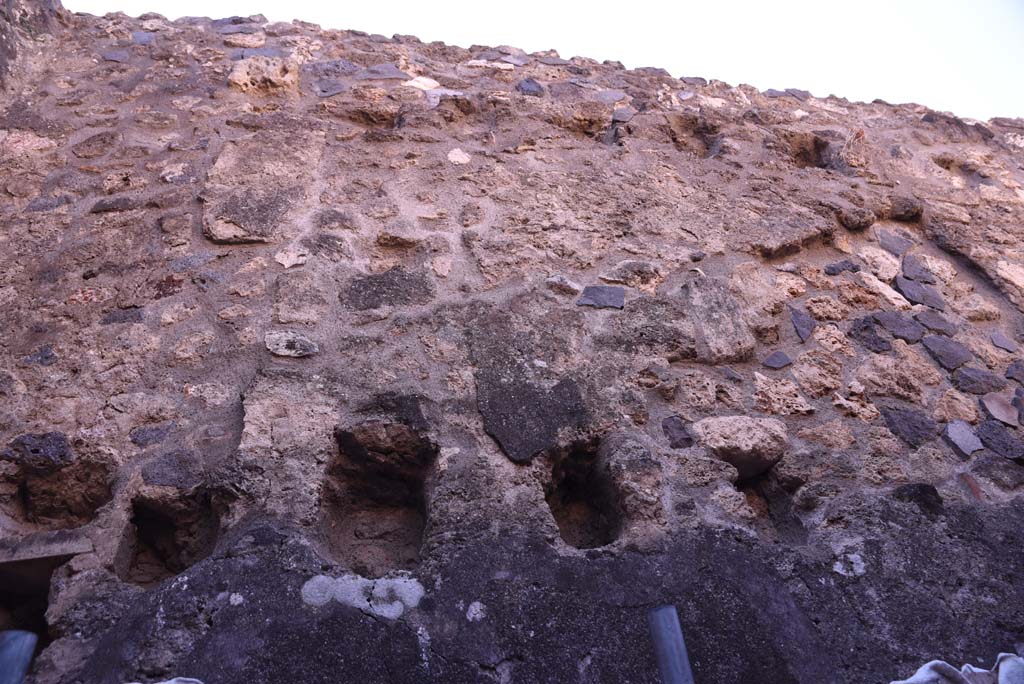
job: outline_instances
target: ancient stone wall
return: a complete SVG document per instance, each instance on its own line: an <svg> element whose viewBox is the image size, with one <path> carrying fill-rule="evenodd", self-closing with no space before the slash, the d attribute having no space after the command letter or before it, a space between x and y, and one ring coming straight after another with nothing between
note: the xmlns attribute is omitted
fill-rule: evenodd
<svg viewBox="0 0 1024 684"><path fill-rule="evenodd" d="M0 114L0 624L44 635L31 677L34 684L157 682L180 676L215 682L652 682L656 677L644 611L663 602L679 607L698 683L868 683L894 680L934 657L973 663L1024 647L1024 446L1019 419L1024 382L1024 119L973 122L920 107L766 90L513 48L461 47L241 17L216 20L64 14L10 48L16 18L43 15L8 2L2 32L7 58L19 55Z"/></svg>

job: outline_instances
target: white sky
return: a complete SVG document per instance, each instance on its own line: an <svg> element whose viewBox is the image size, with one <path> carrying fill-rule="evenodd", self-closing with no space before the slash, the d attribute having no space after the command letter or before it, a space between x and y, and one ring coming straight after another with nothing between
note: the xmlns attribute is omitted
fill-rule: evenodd
<svg viewBox="0 0 1024 684"><path fill-rule="evenodd" d="M63 0L67 9L100 15L117 10L133 16L153 11L173 19L182 16L220 17L261 13L273 21L299 18L328 28L353 29L386 35L406 34L456 45L514 45L530 52L554 48L563 57L580 56L616 60L628 67L659 66L676 76L699 76L762 88L802 88L820 96L835 94L858 102L880 98L893 103L915 102L966 117L985 119L995 116L1024 117L1024 0L771 0L635 0L624 2L545 0L408 1L400 0L341 2L307 0Z"/></svg>

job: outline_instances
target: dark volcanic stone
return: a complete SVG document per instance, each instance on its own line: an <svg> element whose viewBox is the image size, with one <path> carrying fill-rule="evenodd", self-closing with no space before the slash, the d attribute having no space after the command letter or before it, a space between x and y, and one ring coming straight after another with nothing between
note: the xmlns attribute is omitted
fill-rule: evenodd
<svg viewBox="0 0 1024 684"><path fill-rule="evenodd" d="M169 434L175 426L173 422L168 421L157 425L149 425L139 426L132 429L129 434L130 439L136 446L145 447L162 442Z"/></svg>
<svg viewBox="0 0 1024 684"><path fill-rule="evenodd" d="M665 435L669 442L669 446L674 449L679 449L691 447L694 443L694 438L688 429L686 424L680 416L673 415L665 418L662 422L662 428Z"/></svg>
<svg viewBox="0 0 1024 684"><path fill-rule="evenodd" d="M90 213L101 213L125 211L137 208L140 206L138 201L134 198L126 196L119 196L115 197L108 197L97 200L90 209Z"/></svg>
<svg viewBox="0 0 1024 684"><path fill-rule="evenodd" d="M1008 367L1005 377L1013 380L1024 385L1024 360L1015 360Z"/></svg>
<svg viewBox="0 0 1024 684"><path fill-rule="evenodd" d="M567 429L579 428L587 424L589 417L578 386L572 379L563 379L550 389L534 384L522 377L508 377L495 369L484 369L476 373L478 409L483 419L484 430L497 441L504 453L514 462L525 463L541 453L560 446L560 432Z"/></svg>
<svg viewBox="0 0 1024 684"><path fill-rule="evenodd" d="M875 321L895 337L902 339L910 343L915 343L920 341L926 332L925 328L917 322L904 314L892 311L880 311L873 314Z"/></svg>
<svg viewBox="0 0 1024 684"><path fill-rule="evenodd" d="M893 497L900 501L915 504L923 513L934 514L941 513L943 508L943 500L934 486L926 483L912 483L897 487L893 492Z"/></svg>
<svg viewBox="0 0 1024 684"><path fill-rule="evenodd" d="M544 95L545 91L542 85L532 78L527 78L518 82L516 86L517 91L528 96L540 97Z"/></svg>
<svg viewBox="0 0 1024 684"><path fill-rule="evenodd" d="M75 459L75 455L66 437L62 432L52 432L20 435L10 442L7 449L0 451L0 460L9 461L28 471L35 473L50 473L70 465Z"/></svg>
<svg viewBox="0 0 1024 684"><path fill-rule="evenodd" d="M859 265L848 259L846 259L829 264L825 266L824 271L828 276L834 276L846 271L853 272L858 272L862 269Z"/></svg>
<svg viewBox="0 0 1024 684"><path fill-rule="evenodd" d="M935 332L951 337L955 335L957 331L957 326L940 314L931 310L926 310L915 314L914 318L925 327Z"/></svg>
<svg viewBox="0 0 1024 684"><path fill-rule="evenodd" d="M895 288L905 297L911 302L917 304L922 304L939 311L944 311L945 307L944 301L940 293L930 286L905 278L901 276L897 276L895 282Z"/></svg>
<svg viewBox="0 0 1024 684"><path fill-rule="evenodd" d="M22 360L26 363L44 366L48 366L52 365L58 361L58 357L50 345L42 345L36 351L29 355L25 356Z"/></svg>
<svg viewBox="0 0 1024 684"><path fill-rule="evenodd" d="M958 342L946 337L932 335L923 338L922 343L929 352L942 367L948 370L954 370L975 358L968 348Z"/></svg>
<svg viewBox="0 0 1024 684"><path fill-rule="evenodd" d="M598 308L611 308L622 309L624 306L624 296L625 292L624 288L616 286L594 285L585 287L582 294L576 303L579 306L588 306Z"/></svg>
<svg viewBox="0 0 1024 684"><path fill-rule="evenodd" d="M143 309L139 308L128 308L126 309L115 309L104 315L100 322L101 324L105 325L125 323L139 323L143 321Z"/></svg>
<svg viewBox="0 0 1024 684"><path fill-rule="evenodd" d="M101 53L101 57L106 61L121 63L125 63L130 61L131 57L130 53L126 50L112 50Z"/></svg>
<svg viewBox="0 0 1024 684"><path fill-rule="evenodd" d="M891 342L879 334L872 316L864 316L853 321L849 330L846 335L872 352L880 353L892 350Z"/></svg>
<svg viewBox="0 0 1024 684"><path fill-rule="evenodd" d="M912 240L899 233L894 233L890 231L879 229L877 233L879 244L882 248L896 256L901 256L915 244Z"/></svg>
<svg viewBox="0 0 1024 684"><path fill-rule="evenodd" d="M898 437L915 448L921 446L934 438L938 430L938 425L926 414L920 411L912 409L888 408L882 408L881 412L889 429Z"/></svg>
<svg viewBox="0 0 1024 684"><path fill-rule="evenodd" d="M762 362L764 366L773 369L780 369L790 365L792 361L786 353L782 351L775 351Z"/></svg>
<svg viewBox="0 0 1024 684"><path fill-rule="evenodd" d="M347 305L356 310L368 310L387 305L392 306L401 306L427 303L434 297L434 290L430 280L423 274L410 272L400 267L395 267L382 273L357 277L350 283L346 292L342 295Z"/></svg>
<svg viewBox="0 0 1024 684"><path fill-rule="evenodd" d="M1018 345L1001 331L997 330L991 334L990 339L994 346L1010 353L1015 353L1018 349Z"/></svg>
<svg viewBox="0 0 1024 684"><path fill-rule="evenodd" d="M1006 381L996 374L984 369L969 367L964 367L957 370L952 377L954 386L961 391L977 395L981 395L1002 390L1006 385Z"/></svg>
<svg viewBox="0 0 1024 684"><path fill-rule="evenodd" d="M998 454L1007 458L1016 459L1024 459L1024 444L1015 436L1015 432L997 420L989 420L981 422L977 429L977 435L985 447Z"/></svg>
<svg viewBox="0 0 1024 684"><path fill-rule="evenodd" d="M904 255L902 262L902 270L904 277L917 282L929 284L933 284L937 282L936 278L928 269L923 260L918 255L908 253Z"/></svg>
<svg viewBox="0 0 1024 684"><path fill-rule="evenodd" d="M906 222L914 222L921 218L923 211L923 205L917 198L909 196L894 196L890 198L890 205L889 216L892 220Z"/></svg>
<svg viewBox="0 0 1024 684"><path fill-rule="evenodd" d="M1021 462L1008 459L991 452L986 452L978 456L971 465L971 472L981 476L991 481L1004 491L1011 492L1017 491L1024 486L1024 468Z"/></svg>
<svg viewBox="0 0 1024 684"><path fill-rule="evenodd" d="M815 320L805 311L799 308L792 306L788 306L789 311L792 324L801 342L806 342L811 336L817 324Z"/></svg>
<svg viewBox="0 0 1024 684"><path fill-rule="evenodd" d="M969 457L977 451L983 448L983 444L978 438L969 424L962 420L954 420L947 424L943 433L945 439L959 456L965 459Z"/></svg>

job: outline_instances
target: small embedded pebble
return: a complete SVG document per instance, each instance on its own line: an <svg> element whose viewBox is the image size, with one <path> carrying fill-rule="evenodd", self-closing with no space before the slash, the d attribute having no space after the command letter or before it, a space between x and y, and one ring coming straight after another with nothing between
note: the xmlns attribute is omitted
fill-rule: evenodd
<svg viewBox="0 0 1024 684"><path fill-rule="evenodd" d="M919 256L909 253L904 255L902 263L902 270L904 277L920 283L933 284L938 281L925 264L924 260Z"/></svg>
<svg viewBox="0 0 1024 684"><path fill-rule="evenodd" d="M949 338L937 336L927 336L922 339L922 343L937 362L947 370L954 370L972 360L974 356L965 346Z"/></svg>
<svg viewBox="0 0 1024 684"><path fill-rule="evenodd" d="M901 276L897 276L895 282L895 289L909 301L916 304L922 304L939 311L945 311L945 304L941 294L936 290L929 286L916 281L910 280Z"/></svg>
<svg viewBox="0 0 1024 684"><path fill-rule="evenodd" d="M901 256L909 249L914 246L914 242L903 235L884 230L879 229L877 233L879 244L885 250L896 256Z"/></svg>
<svg viewBox="0 0 1024 684"><path fill-rule="evenodd" d="M583 287L563 275L557 274L549 277L545 280L546 287L555 292L568 295L576 295L583 291Z"/></svg>
<svg viewBox="0 0 1024 684"><path fill-rule="evenodd" d="M969 367L964 367L957 370L952 377L954 386L961 391L971 394L982 395L1002 390L1006 385L1006 381L996 374L984 369Z"/></svg>
<svg viewBox="0 0 1024 684"><path fill-rule="evenodd" d="M665 435L669 442L669 446L674 449L688 448L694 444L694 438L687 428L685 423L681 417L674 415L665 418L662 422L662 428Z"/></svg>
<svg viewBox="0 0 1024 684"><path fill-rule="evenodd" d="M944 438L953 448L961 458L967 458L977 451L983 448L981 440L977 437L969 424L962 420L954 420L947 424L943 434Z"/></svg>
<svg viewBox="0 0 1024 684"><path fill-rule="evenodd" d="M527 96L539 97L543 96L545 91L542 85L532 78L527 78L518 82L516 86L516 90Z"/></svg>
<svg viewBox="0 0 1024 684"><path fill-rule="evenodd" d="M464 165L470 163L471 159L470 155L459 148L454 148L446 155L449 162L455 165Z"/></svg>
<svg viewBox="0 0 1024 684"><path fill-rule="evenodd" d="M793 306L788 307L792 324L801 342L805 342L809 339L817 325L816 321L805 311Z"/></svg>
<svg viewBox="0 0 1024 684"><path fill-rule="evenodd" d="M932 310L926 310L915 314L914 318L921 324L930 330L951 337L957 333L957 326L943 316Z"/></svg>
<svg viewBox="0 0 1024 684"><path fill-rule="evenodd" d="M624 296L625 292L624 288L615 286L594 285L585 287L581 296L576 303L579 306L588 306L598 308L611 308L622 309L624 306Z"/></svg>
<svg viewBox="0 0 1024 684"><path fill-rule="evenodd" d="M1013 395L1007 392L996 392L982 396L980 402L982 407L987 415L1008 425L1015 426L1019 425L1019 410L1014 404L1014 399Z"/></svg>
<svg viewBox="0 0 1024 684"><path fill-rule="evenodd" d="M1016 459L1024 458L1024 443L1015 437L1013 432L997 420L991 420L980 423L977 429L977 436L985 447L998 454L1007 458Z"/></svg>
<svg viewBox="0 0 1024 684"><path fill-rule="evenodd" d="M875 321L895 337L911 343L919 342L923 337L926 331L924 327L916 321L901 313L892 311L880 311L873 314Z"/></svg>
<svg viewBox="0 0 1024 684"><path fill-rule="evenodd" d="M1019 383L1024 384L1024 360L1014 360L1007 369L1005 376L1006 378L1014 380Z"/></svg>
<svg viewBox="0 0 1024 684"><path fill-rule="evenodd" d="M852 272L858 272L862 269L859 265L850 260L847 259L832 263L825 266L824 271L828 276L835 276L847 271Z"/></svg>
<svg viewBox="0 0 1024 684"><path fill-rule="evenodd" d="M1011 339L1001 331L997 330L991 334L990 339L993 345L1007 352L1014 353L1018 351L1018 345Z"/></svg>
<svg viewBox="0 0 1024 684"><path fill-rule="evenodd" d="M777 370L785 367L791 365L792 361L786 353L782 351L776 351L763 360L763 365L769 368Z"/></svg>

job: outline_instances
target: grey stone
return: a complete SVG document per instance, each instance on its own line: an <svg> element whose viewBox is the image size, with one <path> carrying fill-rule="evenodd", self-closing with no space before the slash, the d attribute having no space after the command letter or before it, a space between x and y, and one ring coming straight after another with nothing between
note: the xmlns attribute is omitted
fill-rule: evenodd
<svg viewBox="0 0 1024 684"><path fill-rule="evenodd" d="M359 276L352 280L342 296L344 302L350 307L356 310L368 310L386 306L402 306L424 304L432 300L434 296L434 290L430 281L424 274L411 272L396 266L382 273Z"/></svg>
<svg viewBox="0 0 1024 684"><path fill-rule="evenodd" d="M129 433L129 437L132 442L138 446L143 447L147 447L164 441L176 425L172 421L168 421L160 424L138 426L132 429Z"/></svg>
<svg viewBox="0 0 1024 684"><path fill-rule="evenodd" d="M922 304L939 311L944 311L945 307L944 301L941 294L933 288L927 285L905 278L901 276L897 276L895 280L895 289L909 301L915 304Z"/></svg>
<svg viewBox="0 0 1024 684"><path fill-rule="evenodd" d="M952 380L955 387L961 391L977 395L983 395L1002 390L1006 385L1006 381L998 375L987 370L973 367L962 367L953 373Z"/></svg>
<svg viewBox="0 0 1024 684"><path fill-rule="evenodd" d="M127 308L125 309L114 309L103 316L100 321L101 325L106 325L126 323L142 323L144 316L142 308Z"/></svg>
<svg viewBox="0 0 1024 684"><path fill-rule="evenodd" d="M925 310L915 314L914 319L930 330L951 337L957 333L957 326L940 314L932 310Z"/></svg>
<svg viewBox="0 0 1024 684"><path fill-rule="evenodd" d="M621 287L616 286L594 285L584 287L582 294L576 303L579 306L588 306L596 308L609 308L622 309L624 305L625 290Z"/></svg>
<svg viewBox="0 0 1024 684"><path fill-rule="evenodd" d="M535 80L531 78L527 78L518 82L515 89L524 95L536 97L541 97L545 94L545 90L543 86Z"/></svg>
<svg viewBox="0 0 1024 684"><path fill-rule="evenodd" d="M881 413L890 431L908 444L916 448L934 439L938 430L938 424L923 412L918 410L889 407L882 407Z"/></svg>
<svg viewBox="0 0 1024 684"><path fill-rule="evenodd" d="M1018 345L1000 330L996 330L990 336L990 340L994 346L1010 353L1016 353L1018 350Z"/></svg>
<svg viewBox="0 0 1024 684"><path fill-rule="evenodd" d="M876 327L875 320L872 316L864 316L853 321L847 334L848 337L863 346L870 351L876 353L886 352L892 350L892 345L890 341L879 334Z"/></svg>
<svg viewBox="0 0 1024 684"><path fill-rule="evenodd" d="M1019 360L1019 359L1012 362L1007 369L1005 376L1006 378L1014 380L1024 386L1024 360Z"/></svg>
<svg viewBox="0 0 1024 684"><path fill-rule="evenodd" d="M774 352L764 359L763 365L769 368L778 370L787 366L791 365L792 361L788 355L780 350Z"/></svg>
<svg viewBox="0 0 1024 684"><path fill-rule="evenodd" d="M674 449L681 449L693 446L694 442L694 438L683 419L679 416L674 415L665 418L662 422L662 429L669 443L669 446Z"/></svg>
<svg viewBox="0 0 1024 684"><path fill-rule="evenodd" d="M153 41L155 37L153 33L145 31L132 31L131 35L133 43L140 45L150 45Z"/></svg>
<svg viewBox="0 0 1024 684"><path fill-rule="evenodd" d="M408 80L412 77L391 63L384 63L370 66L355 73L352 77L357 80Z"/></svg>
<svg viewBox="0 0 1024 684"><path fill-rule="evenodd" d="M1019 410L1014 404L1014 394L1007 392L995 392L981 397L980 402L983 409L987 415L1008 425L1016 427L1019 423Z"/></svg>
<svg viewBox="0 0 1024 684"><path fill-rule="evenodd" d="M112 50L101 53L101 56L104 60L119 63L128 63L131 59L131 54L126 50Z"/></svg>
<svg viewBox="0 0 1024 684"><path fill-rule="evenodd" d="M1004 457L1017 460L1024 458L1024 444L1015 436L1014 432L1008 428L1001 422L997 420L988 420L980 423L977 429L977 435L986 448Z"/></svg>
<svg viewBox="0 0 1024 684"><path fill-rule="evenodd" d="M31 473L50 473L70 465L75 459L75 454L65 434L57 431L44 433L22 434L11 441L6 449L0 452L0 461L8 461Z"/></svg>
<svg viewBox="0 0 1024 684"><path fill-rule="evenodd" d="M879 244L882 248L896 256L901 256L908 250L915 245L914 241L901 234L878 228L877 233Z"/></svg>
<svg viewBox="0 0 1024 684"><path fill-rule="evenodd" d="M43 366L51 366L59 360L51 345L41 345L36 351L29 355L23 357L22 361L29 364L33 364Z"/></svg>
<svg viewBox="0 0 1024 684"><path fill-rule="evenodd" d="M875 321L895 337L911 343L919 342L923 337L926 331L923 326L903 313L892 311L880 311L873 314Z"/></svg>
<svg viewBox="0 0 1024 684"><path fill-rule="evenodd" d="M825 273L830 276L835 276L845 272L858 272L862 269L859 265L848 259L845 259L840 261L827 264L824 268Z"/></svg>
<svg viewBox="0 0 1024 684"><path fill-rule="evenodd" d="M932 335L923 337L922 343L937 362L944 368L948 370L954 370L973 360L974 356L967 347L947 337L937 336Z"/></svg>
<svg viewBox="0 0 1024 684"><path fill-rule="evenodd" d="M612 105L626 98L627 94L620 90L602 90L594 95L594 98L598 101L608 105Z"/></svg>
<svg viewBox="0 0 1024 684"><path fill-rule="evenodd" d="M615 123L626 123L632 120L634 116L638 113L637 110L630 106L622 106L614 109L612 117L612 121Z"/></svg>
<svg viewBox="0 0 1024 684"><path fill-rule="evenodd" d="M319 346L307 337L294 331L268 331L265 336L265 347L273 354L278 356L298 358L310 356L319 352Z"/></svg>
<svg viewBox="0 0 1024 684"><path fill-rule="evenodd" d="M962 420L954 420L946 425L943 435L945 439L961 458L967 458L977 451L981 450L983 447L981 440L975 435L974 431L968 423Z"/></svg>
<svg viewBox="0 0 1024 684"><path fill-rule="evenodd" d="M807 312L802 309L789 305L788 307L791 322L801 342L806 342L812 335L817 323Z"/></svg>
<svg viewBox="0 0 1024 684"><path fill-rule="evenodd" d="M917 282L929 284L933 284L937 282L936 278L927 267L923 259L915 254L908 253L903 256L902 265L902 270L904 277Z"/></svg>

